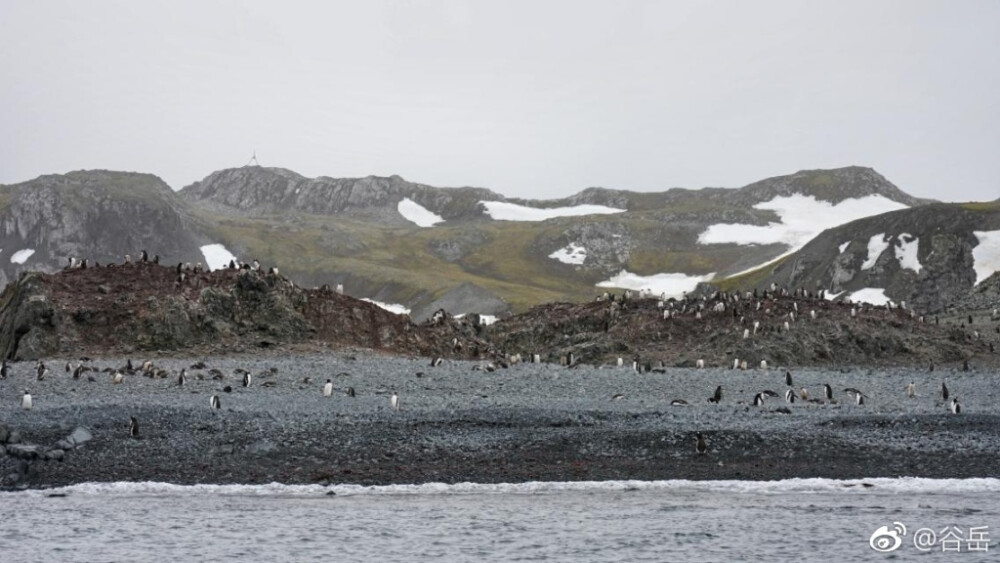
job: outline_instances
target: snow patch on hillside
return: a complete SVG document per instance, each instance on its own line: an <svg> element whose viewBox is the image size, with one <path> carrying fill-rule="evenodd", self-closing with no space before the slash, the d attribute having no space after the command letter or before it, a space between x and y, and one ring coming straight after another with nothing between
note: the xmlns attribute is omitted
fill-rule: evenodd
<svg viewBox="0 0 1000 563"><path fill-rule="evenodd" d="M207 266L210 271L227 268L231 261L237 261L235 256L231 253L221 244L212 244L199 247L204 257Z"/></svg>
<svg viewBox="0 0 1000 563"><path fill-rule="evenodd" d="M829 202L821 201L812 196L795 194L790 196L780 196L755 205L755 209L772 210L779 216L780 221L763 226L740 224L716 224L710 226L697 237L700 244L718 244L733 243L742 245L782 243L790 247L786 255L799 250L824 230L862 218L887 212L907 208L907 206L880 195L871 195L860 198L847 199L835 205Z"/></svg>
<svg viewBox="0 0 1000 563"><path fill-rule="evenodd" d="M853 302L866 303L878 306L884 306L892 301L885 295L885 289L881 288L865 288L860 290L855 291L850 294L849 299Z"/></svg>
<svg viewBox="0 0 1000 563"><path fill-rule="evenodd" d="M680 297L685 293L694 290L698 283L710 281L714 278L714 273L701 276L692 276L681 273L664 273L646 276L631 273L623 269L620 273L606 281L598 283L596 287L629 289L635 291L648 290L657 295L662 293L668 297Z"/></svg>
<svg viewBox="0 0 1000 563"><path fill-rule="evenodd" d="M922 268L918 256L918 247L919 239L906 233L901 233L898 237L899 246L895 247L895 255L899 263L901 268L910 269L918 274Z"/></svg>
<svg viewBox="0 0 1000 563"><path fill-rule="evenodd" d="M35 253L35 249L23 249L16 252L11 256L10 261L12 263L19 264L23 264Z"/></svg>
<svg viewBox="0 0 1000 563"><path fill-rule="evenodd" d="M867 270L874 266L881 254L888 248L889 244L885 239L885 232L871 237L867 246L867 256L865 262L861 265L861 270Z"/></svg>
<svg viewBox="0 0 1000 563"><path fill-rule="evenodd" d="M839 254L843 254L848 246L849 246L851 241L847 241L839 246Z"/></svg>
<svg viewBox="0 0 1000 563"><path fill-rule="evenodd" d="M547 256L563 263L568 264L580 265L584 263L587 256L587 252L586 248L575 243L571 243L565 247L558 250Z"/></svg>
<svg viewBox="0 0 1000 563"><path fill-rule="evenodd" d="M403 218L421 227L431 227L438 223L444 222L443 218L408 198L404 198L397 206L397 210Z"/></svg>
<svg viewBox="0 0 1000 563"><path fill-rule="evenodd" d="M973 233L979 242L972 250L977 285L994 273L995 271L1000 270L1000 231L974 231Z"/></svg>
<svg viewBox="0 0 1000 563"><path fill-rule="evenodd" d="M410 314L411 310L403 305L380 302L369 298L362 298L361 300L371 303L385 310L395 314L406 315Z"/></svg>
<svg viewBox="0 0 1000 563"><path fill-rule="evenodd" d="M625 210L605 206L588 204L566 207L544 209L524 206L506 202L480 201L485 213L495 220L514 221L543 221L551 218L603 214L623 213Z"/></svg>

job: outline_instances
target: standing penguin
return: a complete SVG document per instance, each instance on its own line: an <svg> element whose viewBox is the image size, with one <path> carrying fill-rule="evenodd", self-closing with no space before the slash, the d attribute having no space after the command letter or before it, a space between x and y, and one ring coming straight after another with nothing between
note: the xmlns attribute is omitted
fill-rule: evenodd
<svg viewBox="0 0 1000 563"><path fill-rule="evenodd" d="M333 384L331 379L327 379L327 380L323 388L323 397L331 397L333 390Z"/></svg>
<svg viewBox="0 0 1000 563"><path fill-rule="evenodd" d="M824 390L825 396L827 401L832 401L833 399L833 394L832 387L828 384L824 384Z"/></svg>
<svg viewBox="0 0 1000 563"><path fill-rule="evenodd" d="M120 371L116 370L113 377L113 384L121 384L123 380L123 375Z"/></svg>
<svg viewBox="0 0 1000 563"><path fill-rule="evenodd" d="M949 391L945 383L946 382L942 382L941 389L942 400L948 400L949 396Z"/></svg>
<svg viewBox="0 0 1000 563"><path fill-rule="evenodd" d="M722 386L720 384L715 390L711 402L714 403L720 403L723 396Z"/></svg>
<svg viewBox="0 0 1000 563"><path fill-rule="evenodd" d="M907 386L906 389L907 395L910 399L915 397L915 384L912 380Z"/></svg>
<svg viewBox="0 0 1000 563"><path fill-rule="evenodd" d="M210 403L211 407L212 408L217 410L221 408L221 403L218 395L212 395L210 399Z"/></svg>
<svg viewBox="0 0 1000 563"><path fill-rule="evenodd" d="M785 378L786 385L790 387L793 386L793 380L790 371L786 371Z"/></svg>
<svg viewBox="0 0 1000 563"><path fill-rule="evenodd" d="M953 398L951 402L950 409L950 411L954 414L960 414L961 410L961 408L957 398Z"/></svg>
<svg viewBox="0 0 1000 563"><path fill-rule="evenodd" d="M42 381L48 375L49 371L45 365L43 361L39 361L36 367L37 380Z"/></svg>
<svg viewBox="0 0 1000 563"><path fill-rule="evenodd" d="M179 387L183 387L185 385L186 381L186 369L182 368L178 377L177 384Z"/></svg>
<svg viewBox="0 0 1000 563"><path fill-rule="evenodd" d="M346 389L346 394L350 397L356 397L356 393L354 388L350 386Z"/></svg>
<svg viewBox="0 0 1000 563"><path fill-rule="evenodd" d="M397 394L394 391L390 399L391 408L398 411L399 409L399 403Z"/></svg>
<svg viewBox="0 0 1000 563"><path fill-rule="evenodd" d="M707 451L707 444L702 434L699 431L696 435L696 453L703 456Z"/></svg>
<svg viewBox="0 0 1000 563"><path fill-rule="evenodd" d="M0 379L5 379L9 376L10 372L10 368L5 359L2 361L2 365L0 365Z"/></svg>
<svg viewBox="0 0 1000 563"><path fill-rule="evenodd" d="M252 382L252 378L251 373L247 372L243 374L243 379L242 383L243 387L250 387L250 386Z"/></svg>
<svg viewBox="0 0 1000 563"><path fill-rule="evenodd" d="M33 407L33 401L32 397L26 389L22 397L21 406L23 410L31 410Z"/></svg>
<svg viewBox="0 0 1000 563"><path fill-rule="evenodd" d="M139 438L139 429L137 420L135 416L130 416L130 425L129 430L131 438Z"/></svg>

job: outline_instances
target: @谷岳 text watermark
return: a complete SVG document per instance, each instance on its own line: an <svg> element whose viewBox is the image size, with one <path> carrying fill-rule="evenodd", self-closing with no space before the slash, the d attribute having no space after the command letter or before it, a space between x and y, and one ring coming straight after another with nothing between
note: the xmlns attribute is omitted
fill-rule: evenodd
<svg viewBox="0 0 1000 563"><path fill-rule="evenodd" d="M952 552L989 552L989 526L980 526L964 527L956 525L949 525L939 529L935 527L923 527L910 532L902 522L894 522L890 525L878 527L870 536L869 545L876 552L887 553L908 547L923 552L933 551Z"/></svg>

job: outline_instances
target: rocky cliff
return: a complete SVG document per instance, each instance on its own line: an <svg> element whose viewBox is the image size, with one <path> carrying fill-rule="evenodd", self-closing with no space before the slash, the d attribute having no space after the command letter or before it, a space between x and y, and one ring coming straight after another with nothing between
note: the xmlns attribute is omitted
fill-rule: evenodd
<svg viewBox="0 0 1000 563"><path fill-rule="evenodd" d="M325 347L359 347L402 354L442 355L450 357L474 357L490 350L475 338L475 326L446 318L435 324L415 325L405 316L394 315L374 305L324 288L304 290L280 275L247 270L185 271L182 280L174 267L140 263L133 265L66 270L54 274L24 273L0 295L0 356L17 360L62 356L145 353L197 352L215 354L259 350L282 345L303 344Z"/></svg>

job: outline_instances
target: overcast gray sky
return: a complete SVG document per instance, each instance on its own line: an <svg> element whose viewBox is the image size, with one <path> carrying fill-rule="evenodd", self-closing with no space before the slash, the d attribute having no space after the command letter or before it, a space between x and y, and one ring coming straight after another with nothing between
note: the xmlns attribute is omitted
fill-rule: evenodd
<svg viewBox="0 0 1000 563"><path fill-rule="evenodd" d="M672 187L735 186L801 169L869 165L913 195L949 200L997 199L1000 185L1000 1L616 2L592 1L367 2L1 1L0 11L0 184L77 169L105 168L155 173L178 189L219 169L246 164L255 149L262 165L287 167L309 176L401 175L409 180L442 186L485 186L513 197L559 198L592 185L648 191Z"/></svg>

